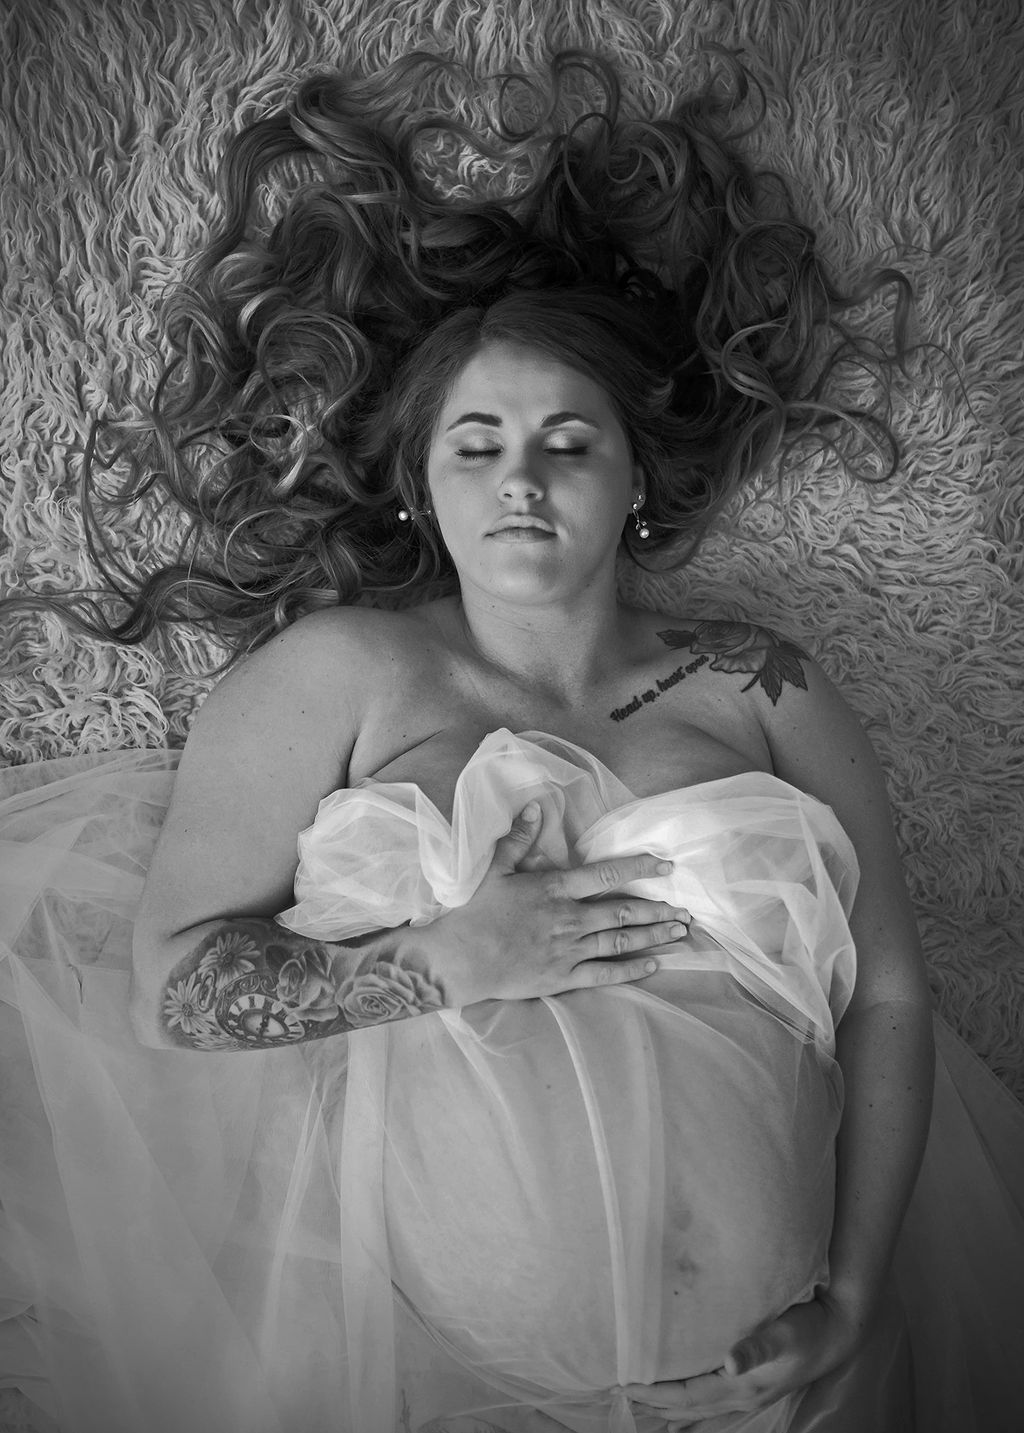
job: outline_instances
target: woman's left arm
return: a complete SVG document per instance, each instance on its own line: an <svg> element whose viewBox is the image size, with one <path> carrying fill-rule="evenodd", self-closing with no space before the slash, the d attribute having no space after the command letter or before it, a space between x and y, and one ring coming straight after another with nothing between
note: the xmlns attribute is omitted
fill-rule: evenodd
<svg viewBox="0 0 1024 1433"><path fill-rule="evenodd" d="M883 1291L899 1230L922 1158L930 1118L934 1060L930 995L917 927L902 872L884 778L861 723L813 661L802 660L807 690L786 686L775 704L763 697L762 719L777 776L830 805L854 846L862 872L849 924L857 953L857 977L852 999L837 1029L837 1056L845 1083L844 1111L837 1143L837 1182L835 1223L830 1249L830 1299L861 1335L866 1332Z"/></svg>
<svg viewBox="0 0 1024 1433"><path fill-rule="evenodd" d="M851 1002L837 1029L837 1057L845 1084L844 1110L838 1135L835 1219L829 1253L830 1285L819 1297L756 1329L725 1355L722 1370L683 1382L625 1391L680 1426L727 1410L759 1408L829 1373L852 1356L869 1333L884 1290L902 1220L916 1180L929 1127L934 1061L930 996L916 923L904 881L882 772L860 722L811 658L800 658L806 689L787 682L775 699L758 689L754 698L777 776L830 805L854 845L862 873L849 923L857 951L857 979Z"/></svg>

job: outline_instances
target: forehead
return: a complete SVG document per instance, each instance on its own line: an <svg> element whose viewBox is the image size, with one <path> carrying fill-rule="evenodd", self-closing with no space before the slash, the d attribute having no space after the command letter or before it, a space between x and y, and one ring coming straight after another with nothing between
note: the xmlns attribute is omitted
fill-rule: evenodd
<svg viewBox="0 0 1024 1433"><path fill-rule="evenodd" d="M452 385L442 410L442 419L457 407L485 408L485 401L492 412L501 407L518 410L543 407L548 412L556 394L566 398L572 397L603 414L614 414L614 405L606 390L590 377L544 351L519 344L492 343L483 347L465 364ZM567 402L553 405L559 408L572 406Z"/></svg>

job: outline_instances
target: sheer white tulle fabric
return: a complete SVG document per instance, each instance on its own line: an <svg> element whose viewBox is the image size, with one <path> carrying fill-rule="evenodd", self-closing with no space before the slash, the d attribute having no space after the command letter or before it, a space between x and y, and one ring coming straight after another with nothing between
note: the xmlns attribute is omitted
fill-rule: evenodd
<svg viewBox="0 0 1024 1433"><path fill-rule="evenodd" d="M638 801L587 752L538 733L488 736L461 776L450 825L413 785L367 783L327 798L301 844L295 904L280 921L322 939L434 916L472 894L511 818L531 796L544 808L540 862L560 866L646 849L671 857L674 873L636 888L689 907L695 924L649 981L544 1000L482 1003L273 1052L222 1054L142 1050L126 1018L132 914L173 781L174 753L138 753L11 772L0 783L0 1109L0 1376L35 1399L41 1432L80 1433L486 1433L663 1433L664 1424L631 1408L619 1387L717 1367L732 1341L825 1281L842 1092L833 1039L854 984L855 958L846 921L858 878L853 850L830 809L773 777L753 772ZM713 1420L707 1433L905 1433L1010 1433L1024 1394L1018 1363L1024 1266L1024 1111L939 1022L939 1075L929 1154L901 1242L892 1293L863 1352L839 1374L760 1413Z"/></svg>
<svg viewBox="0 0 1024 1433"><path fill-rule="evenodd" d="M323 799L314 825L300 835L295 906L277 916L283 925L318 939L336 939L406 922L421 924L470 899L488 867L495 843L528 799L540 802L543 823L535 866L564 867L632 851L651 851L677 862L673 876L632 883L631 892L687 907L705 938L663 952L662 963L676 969L725 970L807 1031L827 1051L834 1049L834 1025L847 1006L855 975L855 958L845 918L858 880L854 849L828 808L769 774L756 771L637 801L609 770L578 746L542 734L499 731L486 738L458 782L450 824L415 784L366 782Z"/></svg>

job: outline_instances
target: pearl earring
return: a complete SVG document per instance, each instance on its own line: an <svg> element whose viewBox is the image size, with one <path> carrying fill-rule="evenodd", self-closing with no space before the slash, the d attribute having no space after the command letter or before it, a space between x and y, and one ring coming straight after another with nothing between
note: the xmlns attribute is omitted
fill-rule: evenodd
<svg viewBox="0 0 1024 1433"><path fill-rule="evenodd" d="M643 505L645 501L644 495L640 494L632 506L632 510L635 521L636 533L640 539L647 539L650 535L650 528L646 522L640 516L639 510Z"/></svg>

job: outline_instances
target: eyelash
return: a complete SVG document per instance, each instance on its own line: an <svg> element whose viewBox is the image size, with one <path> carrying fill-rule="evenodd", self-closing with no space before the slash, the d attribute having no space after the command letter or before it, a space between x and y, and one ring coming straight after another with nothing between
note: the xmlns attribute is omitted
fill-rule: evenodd
<svg viewBox="0 0 1024 1433"><path fill-rule="evenodd" d="M458 457L469 460L492 456L499 453L501 449L493 448L494 449L473 450L457 449L456 453ZM587 449L583 446L570 447L544 450L548 453L559 456L578 456L586 453Z"/></svg>

